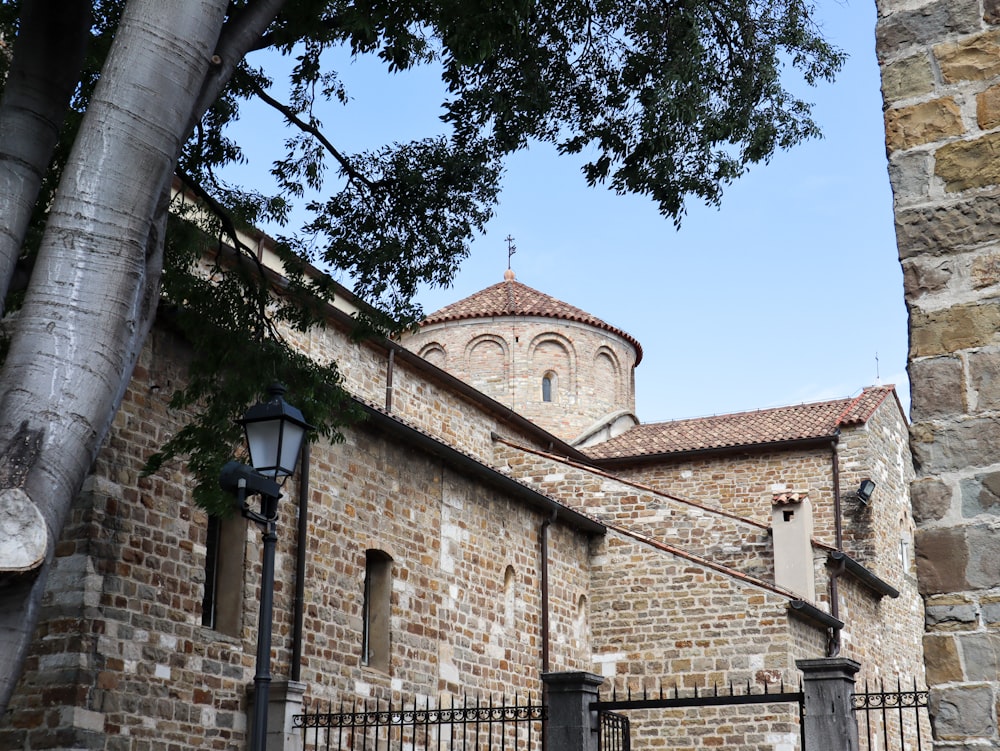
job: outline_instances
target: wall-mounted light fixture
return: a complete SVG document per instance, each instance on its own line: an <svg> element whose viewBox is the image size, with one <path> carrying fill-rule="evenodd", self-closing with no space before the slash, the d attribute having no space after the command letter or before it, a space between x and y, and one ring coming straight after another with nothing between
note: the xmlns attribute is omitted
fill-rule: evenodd
<svg viewBox="0 0 1000 751"><path fill-rule="evenodd" d="M223 468L219 479L222 489L235 495L242 515L260 526L263 540L261 587L257 640L254 710L250 747L250 751L265 751L266 747L270 676L270 658L272 635L275 549L277 538L276 529L281 483L294 472L306 432L312 429L298 409L284 401L285 388L279 384L273 384L268 390L268 401L252 406L240 422L244 427L252 467L231 460ZM260 512L251 508L248 498L260 495Z"/></svg>
<svg viewBox="0 0 1000 751"><path fill-rule="evenodd" d="M871 479L867 478L862 480L857 492L857 496L860 502L864 505L868 505L876 485Z"/></svg>

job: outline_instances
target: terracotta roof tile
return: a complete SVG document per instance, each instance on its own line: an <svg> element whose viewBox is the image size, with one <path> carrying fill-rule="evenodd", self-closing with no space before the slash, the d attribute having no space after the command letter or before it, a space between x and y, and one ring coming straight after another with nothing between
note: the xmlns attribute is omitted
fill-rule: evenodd
<svg viewBox="0 0 1000 751"><path fill-rule="evenodd" d="M636 348L636 366L642 360L642 348L638 341L627 333L582 310L512 279L509 279L482 290L430 314L422 321L421 326L460 320L508 316L537 316L578 322L602 329L623 338Z"/></svg>
<svg viewBox="0 0 1000 751"><path fill-rule="evenodd" d="M772 505L787 505L804 501L808 496L808 492L797 493L799 492L787 492L783 493L775 493L772 497Z"/></svg>
<svg viewBox="0 0 1000 751"><path fill-rule="evenodd" d="M700 418L639 425L614 438L586 449L585 453L597 460L650 456L706 450L762 445L830 436L841 426L864 424L875 410L894 390L893 386L867 387L857 397Z"/></svg>

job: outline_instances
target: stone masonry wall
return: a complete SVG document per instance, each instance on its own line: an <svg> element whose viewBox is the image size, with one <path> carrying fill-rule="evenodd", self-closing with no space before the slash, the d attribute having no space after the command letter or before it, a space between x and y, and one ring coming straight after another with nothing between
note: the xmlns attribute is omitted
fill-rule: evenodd
<svg viewBox="0 0 1000 751"><path fill-rule="evenodd" d="M591 588L594 671L607 677L603 692L657 690L662 682L665 689L726 688L730 680L745 687L748 681L758 693L766 682L773 692L784 679L786 687L797 685L796 648L803 645L811 656L821 655L824 641L817 629L804 627L814 633L811 641L805 633L801 643L796 643L787 611L788 598L747 584L612 532L597 544ZM703 749L712 747L774 751L798 748L798 707L794 705L770 705L747 713L734 706L715 710L631 712L633 748Z"/></svg>
<svg viewBox="0 0 1000 751"><path fill-rule="evenodd" d="M707 508L563 462L534 451L519 450L504 442L498 442L497 464L506 464L514 476L530 481L563 503L611 524L641 533L773 584L774 578L773 552L769 530L757 522L734 519ZM861 662L860 680L923 681L923 670L920 646L923 618L921 601L917 593L912 557L905 572L900 559L899 520L906 506L906 484L911 476L905 467L896 467L897 479L876 473L878 499L865 509L864 520L846 520L863 528L876 542L867 562L871 569L900 591L900 598L881 597L847 575L839 580L840 617L846 624L842 634L841 654ZM891 467L897 459L883 444L890 436L899 437L903 419L894 407L871 421L864 431L856 430L848 444L851 450L841 453L841 460L850 465L856 449L865 453L876 447ZM829 612L829 585L831 574L827 561L828 548L818 547L815 557L816 604ZM798 654L799 657L817 657L825 652Z"/></svg>
<svg viewBox="0 0 1000 751"><path fill-rule="evenodd" d="M404 340L406 346L562 439L571 442L596 423L614 413L635 411L634 370L636 355L634 347L619 336L595 327L561 319L511 316L431 325ZM542 379L547 373L554 376L551 402L542 399Z"/></svg>
<svg viewBox="0 0 1000 751"><path fill-rule="evenodd" d="M637 485L624 482L611 476L557 460L553 457L498 441L496 462L508 468L512 475L541 489L548 495L566 505L606 523L633 531L773 584L774 580L774 559L768 525L744 520Z"/></svg>
<svg viewBox="0 0 1000 751"><path fill-rule="evenodd" d="M926 661L938 750L1000 745L997 709L1000 687L1000 628L994 603L1000 582L1000 537L997 532L1000 437L1000 266L1000 161L995 157L1000 131L1000 8L994 0L880 0L876 43L882 72L889 173L894 194L897 242L910 318L909 368L912 396L912 448L918 476L912 488L919 586L927 605Z"/></svg>
<svg viewBox="0 0 1000 751"><path fill-rule="evenodd" d="M320 362L335 360L343 376L343 386L352 394L375 407L394 414L403 415L408 423L459 448L477 459L488 461L492 453L491 432L517 435L526 442L541 446L537 434L524 432L450 387L448 381L435 377L431 370L414 368L402 357L394 357L390 365L389 350L374 342L357 343L335 326L311 329L307 334L289 333L289 338L299 350ZM391 409L386 410L390 369L392 374Z"/></svg>
<svg viewBox="0 0 1000 751"><path fill-rule="evenodd" d="M719 508L766 525L770 524L773 497L775 493L808 493L813 509L815 538L831 544L834 538L831 505L828 500L832 495L830 448L806 449L708 456L637 465L614 470L615 474L661 491Z"/></svg>
<svg viewBox="0 0 1000 751"><path fill-rule="evenodd" d="M184 346L156 331L146 347L106 447L62 537L28 666L0 728L0 749L86 748L137 751L197 748L231 749L246 744L246 688L253 681L260 565L259 530L251 524L236 546L243 568L243 604L238 633L231 637L201 625L207 519L189 500L190 479L176 467L149 478L138 475L141 464L179 422L165 405L172 388L183 381ZM548 517L410 447L402 445L371 428L350 429L343 444L312 446L303 670L307 701L398 696L540 691L539 532ZM590 541L557 522L550 526L551 668L575 671L589 666L590 647L586 613ZM391 664L386 673L360 665L365 550L373 547L392 555ZM297 489L293 480L284 487L276 562L273 673L276 681L290 676Z"/></svg>

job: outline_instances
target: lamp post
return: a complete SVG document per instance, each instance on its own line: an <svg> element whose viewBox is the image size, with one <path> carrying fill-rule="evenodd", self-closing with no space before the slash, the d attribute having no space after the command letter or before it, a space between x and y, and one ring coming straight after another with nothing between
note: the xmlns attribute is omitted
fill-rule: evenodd
<svg viewBox="0 0 1000 751"><path fill-rule="evenodd" d="M294 472L306 431L312 428L304 419L301 412L284 401L285 387L279 384L272 384L268 390L268 400L250 408L240 422L244 428L252 467L233 461L226 463L220 475L220 485L225 491L234 493L243 516L256 523L262 530L263 550L254 700L254 712L250 751L265 751L266 745L273 612L274 562L277 537L276 532L277 510L281 484ZM247 498L260 495L260 511L251 509Z"/></svg>

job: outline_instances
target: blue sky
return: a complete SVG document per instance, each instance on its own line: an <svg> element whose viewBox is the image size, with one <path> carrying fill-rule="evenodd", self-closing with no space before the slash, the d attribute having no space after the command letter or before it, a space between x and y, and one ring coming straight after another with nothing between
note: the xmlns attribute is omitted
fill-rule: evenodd
<svg viewBox="0 0 1000 751"><path fill-rule="evenodd" d="M557 157L551 149L535 146L510 160L500 205L484 237L477 239L451 290L426 290L419 299L427 313L501 280L507 264L506 236L513 235L517 249L512 264L519 281L588 311L638 338L645 354L636 372L637 413L644 422L745 410L851 395L876 382L895 383L906 406L906 314L894 238L891 195L886 168L879 76L874 50L875 3L822 1L817 16L826 36L851 55L837 81L804 91L826 136L799 146L755 168L726 191L720 209L691 204L679 231L648 200L587 188L575 160ZM387 77L374 64L358 61L341 69L353 102L324 116L325 129L347 150L439 132L435 76L429 70ZM263 111L252 128L263 134L281 121Z"/></svg>

